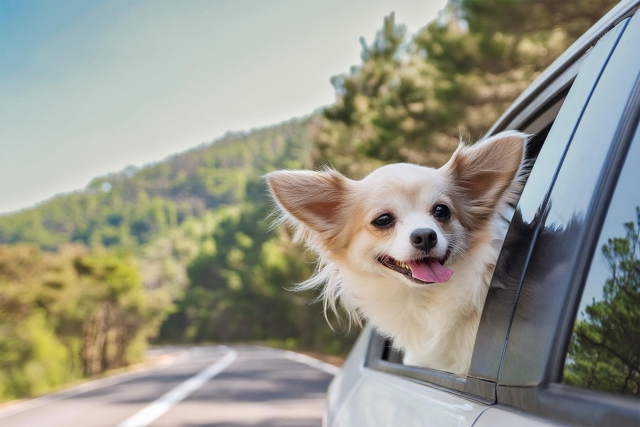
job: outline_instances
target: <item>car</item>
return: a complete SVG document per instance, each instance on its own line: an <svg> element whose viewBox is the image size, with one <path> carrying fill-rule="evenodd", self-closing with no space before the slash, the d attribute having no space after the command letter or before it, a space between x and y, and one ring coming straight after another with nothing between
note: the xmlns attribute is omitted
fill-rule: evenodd
<svg viewBox="0 0 640 427"><path fill-rule="evenodd" d="M533 135L526 152L533 165L519 202L503 215L510 220L483 310L468 376L458 376L445 372L403 365L402 358L370 325L364 328L342 369L330 385L324 425L329 427L364 426L546 426L569 425L600 426L640 426L640 260L638 237L640 223L640 15L640 1L622 1L559 57L514 103L488 132L492 134L513 128Z"/></svg>

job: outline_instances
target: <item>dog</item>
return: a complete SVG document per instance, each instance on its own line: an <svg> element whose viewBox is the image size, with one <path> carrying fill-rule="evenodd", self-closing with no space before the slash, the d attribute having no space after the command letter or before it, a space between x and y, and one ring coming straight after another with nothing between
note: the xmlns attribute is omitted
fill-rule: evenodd
<svg viewBox="0 0 640 427"><path fill-rule="evenodd" d="M319 256L319 265L313 277L298 286L302 289L321 287L326 310L335 310L340 303L350 319L359 323L363 320L370 322L403 354L403 363L464 375L468 372L481 313L502 241L496 225L500 212L518 200L526 173L525 153L528 135L515 131L505 131L470 146L461 144L446 164L438 169L403 163L383 166L360 180L348 179L335 170L303 171L281 170L267 174L266 179L278 213L279 223L289 223L295 230L294 240L302 241Z"/></svg>

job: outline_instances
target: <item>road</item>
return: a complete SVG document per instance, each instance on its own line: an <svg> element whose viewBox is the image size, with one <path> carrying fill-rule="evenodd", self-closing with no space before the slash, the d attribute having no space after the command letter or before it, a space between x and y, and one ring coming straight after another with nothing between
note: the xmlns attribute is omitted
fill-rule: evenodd
<svg viewBox="0 0 640 427"><path fill-rule="evenodd" d="M164 353L165 364L88 383L60 392L6 407L0 410L0 427L158 427L181 426L187 427L228 426L319 427L324 409L326 390L337 368L297 353L251 346L209 346L205 347L157 349L155 353Z"/></svg>

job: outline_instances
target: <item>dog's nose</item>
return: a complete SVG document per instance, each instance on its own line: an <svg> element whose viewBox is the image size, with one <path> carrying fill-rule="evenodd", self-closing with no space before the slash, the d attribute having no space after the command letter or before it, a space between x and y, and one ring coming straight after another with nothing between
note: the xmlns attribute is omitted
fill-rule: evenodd
<svg viewBox="0 0 640 427"><path fill-rule="evenodd" d="M424 228L422 229L417 229L412 232L410 236L411 243L414 247L427 252L437 244L437 235L435 231L429 228Z"/></svg>

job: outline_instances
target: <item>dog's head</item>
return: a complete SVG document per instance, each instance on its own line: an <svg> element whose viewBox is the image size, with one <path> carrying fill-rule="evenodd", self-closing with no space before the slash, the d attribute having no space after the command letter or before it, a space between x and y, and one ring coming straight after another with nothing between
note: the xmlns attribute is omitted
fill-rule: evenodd
<svg viewBox="0 0 640 427"><path fill-rule="evenodd" d="M527 135L511 131L502 133L472 146L460 146L447 164L437 169L408 164L394 164L381 167L360 181L349 180L334 170L314 171L277 171L267 175L270 190L285 220L297 227L299 237L315 250L325 259L363 275L382 275L399 281L409 286L423 286L427 283L446 282L455 272L452 265L456 259L464 259L473 249L477 237L487 233L498 206L514 188L522 166Z"/></svg>

